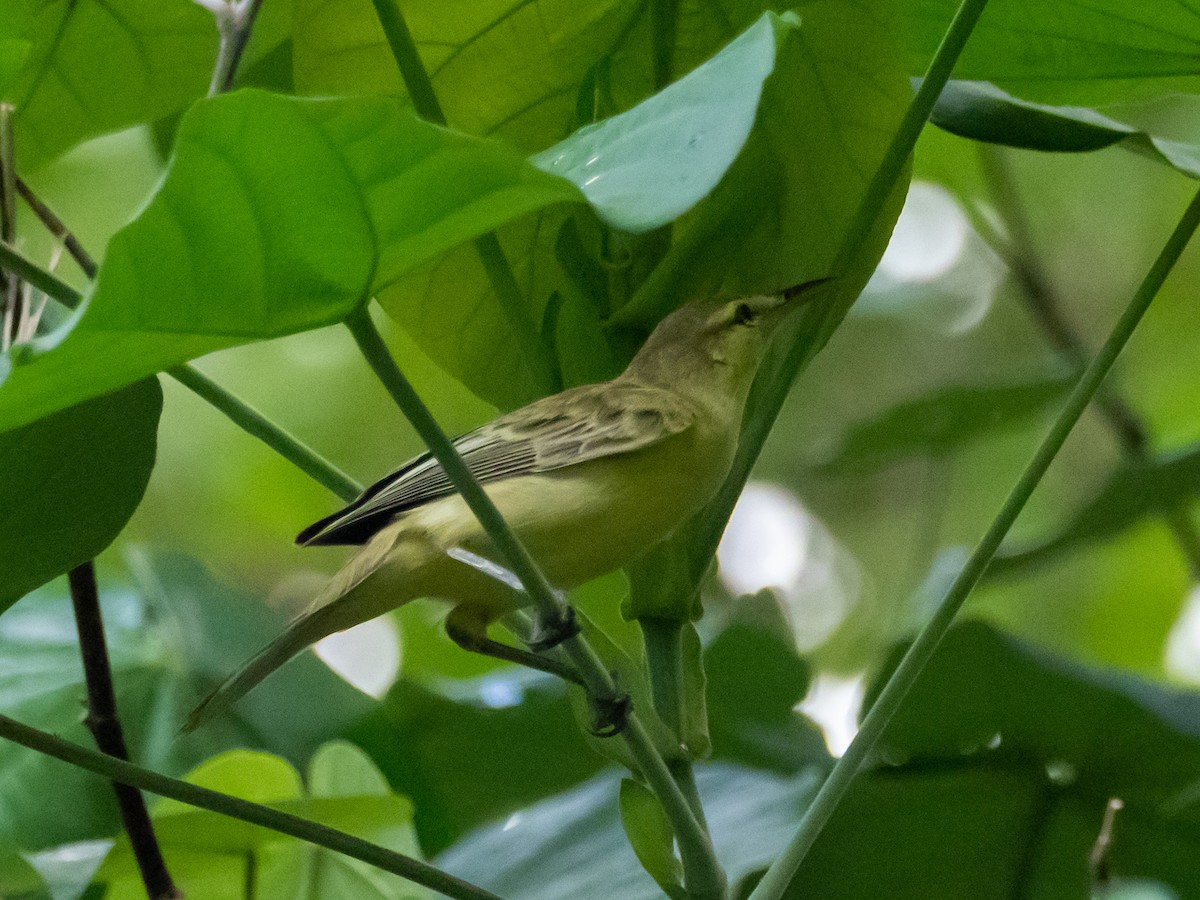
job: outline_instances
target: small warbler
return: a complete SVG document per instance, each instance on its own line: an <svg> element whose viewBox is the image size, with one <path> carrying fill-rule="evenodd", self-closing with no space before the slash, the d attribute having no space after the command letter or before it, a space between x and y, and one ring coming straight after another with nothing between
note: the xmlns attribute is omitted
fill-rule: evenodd
<svg viewBox="0 0 1200 900"><path fill-rule="evenodd" d="M454 441L458 452L553 585L567 590L631 562L665 538L709 501L726 477L735 453L747 395L772 333L809 285L782 296L755 296L729 302L697 301L679 308L659 324L622 374L608 382L571 388L504 415ZM436 461L426 452L370 487L354 503L301 531L297 544L362 546L306 610L285 631L221 684L188 718L187 731L218 714L280 666L314 642L425 596L453 604L445 628L457 642L481 650L487 625L526 602L524 594L453 553L457 550L503 564L488 536Z"/></svg>

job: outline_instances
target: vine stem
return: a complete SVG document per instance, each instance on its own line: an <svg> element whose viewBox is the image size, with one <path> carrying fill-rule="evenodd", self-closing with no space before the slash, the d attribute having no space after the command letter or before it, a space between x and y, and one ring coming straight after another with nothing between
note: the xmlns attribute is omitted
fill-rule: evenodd
<svg viewBox="0 0 1200 900"><path fill-rule="evenodd" d="M373 371L439 463L504 558L545 621L561 621L564 613L556 592L469 469L390 354L365 307L352 314L345 323ZM657 795L674 828L690 896L717 899L725 894L725 877L718 864L711 843L635 711L631 710L621 735L651 789ZM591 645L579 633L563 641L561 648L577 669L589 692L596 698L612 698L618 694L614 680Z"/></svg>
<svg viewBox="0 0 1200 900"><path fill-rule="evenodd" d="M86 724L101 752L121 760L129 760L129 755L116 703L112 672L106 645L94 564L90 560L67 573L82 660L87 696ZM182 900L183 895L175 885L169 873L142 795L136 788L113 781L121 819L149 900Z"/></svg>
<svg viewBox="0 0 1200 900"><path fill-rule="evenodd" d="M1099 352L1080 378L1048 432L976 548L876 699L845 754L839 759L806 812L793 839L750 896L750 900L775 900L782 896L790 880L904 698L931 657L1008 532L1133 333L1200 222L1200 191L1196 192L1171 235Z"/></svg>
<svg viewBox="0 0 1200 900"><path fill-rule="evenodd" d="M266 828L362 861L458 900L501 900L496 895L420 861L310 820L161 774L136 765L80 746L0 714L0 737L117 782L193 806Z"/></svg>
<svg viewBox="0 0 1200 900"><path fill-rule="evenodd" d="M209 90L209 97L226 92L232 88L242 56L252 31L262 0L234 0L220 4L207 6L216 18L220 39L217 61L214 68Z"/></svg>
<svg viewBox="0 0 1200 900"><path fill-rule="evenodd" d="M514 335L524 360L535 382L539 396L561 391L562 384L550 352L530 317L520 287L510 263L495 233L489 233L474 239L473 244L499 302L500 308ZM411 32L395 0L372 0L377 16L414 107L421 116L439 125L447 125L447 119L420 56Z"/></svg>

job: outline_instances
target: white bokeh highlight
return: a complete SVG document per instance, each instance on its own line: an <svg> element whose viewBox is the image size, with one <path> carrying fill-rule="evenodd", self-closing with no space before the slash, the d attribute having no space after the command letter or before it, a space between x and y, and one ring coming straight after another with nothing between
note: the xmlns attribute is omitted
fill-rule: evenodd
<svg viewBox="0 0 1200 900"><path fill-rule="evenodd" d="M727 588L736 595L753 594L765 589L774 589L790 622L798 651L807 652L823 644L843 621L858 601L862 579L855 561L791 492L777 485L753 481L746 486L734 510L718 550L719 573Z"/></svg>
<svg viewBox="0 0 1200 900"><path fill-rule="evenodd" d="M839 757L843 755L857 733L859 714L865 694L866 679L861 675L843 676L820 672L814 679L806 696L797 708L815 722L823 730L827 747L832 756Z"/></svg>
<svg viewBox="0 0 1200 900"><path fill-rule="evenodd" d="M354 687L375 698L382 698L395 682L400 670L402 660L400 636L396 623L391 616L383 616L323 638L314 645L315 654L333 671Z"/></svg>
<svg viewBox="0 0 1200 900"><path fill-rule="evenodd" d="M1164 665L1168 674L1192 684L1200 684L1200 586L1193 587L1167 637L1165 646Z"/></svg>

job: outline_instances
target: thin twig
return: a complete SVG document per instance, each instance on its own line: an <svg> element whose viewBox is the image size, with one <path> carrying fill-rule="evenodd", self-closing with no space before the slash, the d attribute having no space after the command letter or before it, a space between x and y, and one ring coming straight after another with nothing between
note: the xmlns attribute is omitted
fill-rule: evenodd
<svg viewBox="0 0 1200 900"><path fill-rule="evenodd" d="M500 900L496 895L425 863L307 819L167 776L80 746L0 714L0 737L117 782L203 809L266 828L362 861L458 900Z"/></svg>
<svg viewBox="0 0 1200 900"><path fill-rule="evenodd" d="M832 814L908 692L936 650L949 627L1032 494L1123 349L1200 222L1200 191L1196 193L1165 245L1097 355L1082 376L986 532L874 702L845 754L839 759L806 812L795 835L782 856L772 866L751 895L750 900L778 900L826 822Z"/></svg>
<svg viewBox="0 0 1200 900"><path fill-rule="evenodd" d="M13 134L13 105L0 102L0 241L10 245L14 243L16 234L16 197L15 152ZM24 295L22 281L18 274L13 272L0 273L0 288L3 292L3 320L0 335L0 352L5 352L20 339L22 328Z"/></svg>
<svg viewBox="0 0 1200 900"><path fill-rule="evenodd" d="M53 236L60 241L89 280L94 280L99 266L94 259L85 249L79 240L57 215L30 187L26 182L18 177L16 181L16 189L36 216Z"/></svg>
<svg viewBox="0 0 1200 900"><path fill-rule="evenodd" d="M1108 799L1101 827L1089 856L1089 869L1093 899L1103 897L1107 892L1111 883L1111 852L1114 839L1115 816L1124 806L1124 802L1119 798Z"/></svg>
<svg viewBox="0 0 1200 900"><path fill-rule="evenodd" d="M523 359L535 382L540 395L551 394L561 389L562 385L548 348L537 330L512 267L495 233L489 233L474 239L474 246L498 300L500 308L514 335ZM446 125L447 119L417 49L415 41L395 0L372 0L379 20L414 107L421 116L437 124Z"/></svg>
<svg viewBox="0 0 1200 900"><path fill-rule="evenodd" d="M106 645L94 566L90 560L71 570L68 577L83 666L87 697L86 724L101 751L119 760L128 760L129 756L117 710L111 667ZM113 781L122 822L148 896L152 900L180 900L183 896L172 880L165 863L143 798L138 789Z"/></svg>
<svg viewBox="0 0 1200 900"><path fill-rule="evenodd" d="M1017 280L1027 307L1049 342L1076 370L1082 370L1086 363L1088 352L1085 344L1063 313L1061 300L1041 260L1026 211L1005 154L1001 149L985 144L980 146L980 161L992 200L1010 235L1007 241L979 217L977 231L1008 266ZM1095 403L1115 436L1126 460L1140 464L1153 462L1146 424L1113 385L1104 385L1098 393ZM1195 521L1184 505L1178 504L1163 510L1163 518L1188 564L1193 578L1200 581L1200 540Z"/></svg>
<svg viewBox="0 0 1200 900"><path fill-rule="evenodd" d="M453 445L396 364L365 309L360 309L347 318L346 324L367 361L488 534L544 620L560 621L564 613L552 586L471 473ZM711 843L634 710L630 712L621 735L649 785L660 800L676 834L689 893L697 898L724 897L726 879L718 864ZM579 634L565 640L561 646L595 698L614 698L618 692L612 677L591 645Z"/></svg>

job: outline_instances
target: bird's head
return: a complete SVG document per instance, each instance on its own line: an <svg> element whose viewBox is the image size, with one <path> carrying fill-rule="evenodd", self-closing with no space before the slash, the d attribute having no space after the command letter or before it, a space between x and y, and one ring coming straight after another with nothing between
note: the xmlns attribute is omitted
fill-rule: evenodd
<svg viewBox="0 0 1200 900"><path fill-rule="evenodd" d="M629 366L628 373L647 381L668 384L677 389L685 389L690 385L705 391L716 382L744 395L764 355L772 335L788 314L806 298L812 296L811 290L828 279L791 290L785 295L745 297L730 301L696 301L679 308L660 322Z"/></svg>

